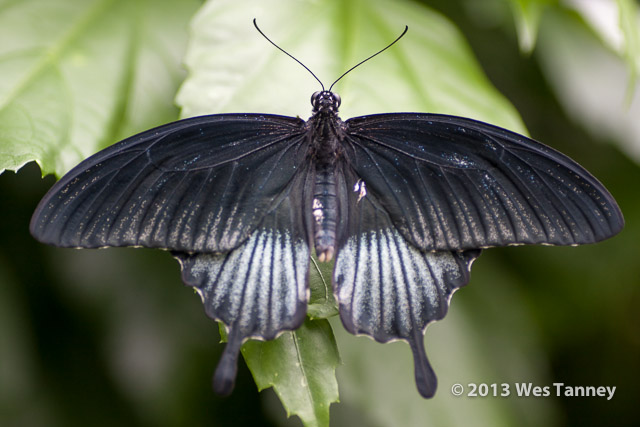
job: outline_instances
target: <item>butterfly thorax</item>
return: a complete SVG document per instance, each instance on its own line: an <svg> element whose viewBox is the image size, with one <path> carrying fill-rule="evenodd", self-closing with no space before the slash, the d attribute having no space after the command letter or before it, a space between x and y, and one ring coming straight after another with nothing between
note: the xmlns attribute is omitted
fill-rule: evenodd
<svg viewBox="0 0 640 427"><path fill-rule="evenodd" d="M312 210L314 222L314 238L316 254L320 261L330 261L335 253L338 205L337 190L336 170L339 159L342 155L341 144L341 130L342 122L337 115L340 99L338 95L328 91L315 92L311 99L313 107L313 115L308 121L311 151L311 157L315 171Z"/></svg>

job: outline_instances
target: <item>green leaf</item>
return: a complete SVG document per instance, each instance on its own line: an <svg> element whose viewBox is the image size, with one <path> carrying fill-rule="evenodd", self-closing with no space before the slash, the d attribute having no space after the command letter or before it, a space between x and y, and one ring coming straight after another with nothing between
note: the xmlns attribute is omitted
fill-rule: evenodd
<svg viewBox="0 0 640 427"><path fill-rule="evenodd" d="M29 161L36 160L45 174L53 172L60 175L94 152L130 134L175 118L176 112L171 100L182 77L180 63L186 39L186 22L198 5L198 1L144 0L20 0L0 3L0 143L0 172L6 169L17 170Z"/></svg>
<svg viewBox="0 0 640 427"><path fill-rule="evenodd" d="M514 108L495 90L481 70L468 46L456 28L443 16L427 8L409 1L366 0L318 0L244 1L218 0L207 2L192 21L192 36L185 61L189 74L176 99L185 117L210 113L233 112L257 112L306 117L311 114L310 95L320 89L318 82L298 64L272 46L258 34L252 23L254 16L263 31L274 41L310 68L328 86L345 71L392 41L408 26L409 30L406 36L392 48L348 74L333 89L342 96L341 114L343 118L374 113L412 111L454 114L491 122L524 133L524 127Z"/></svg>
<svg viewBox="0 0 640 427"><path fill-rule="evenodd" d="M626 96L627 100L627 106L631 104L635 89L638 74L640 70L640 12L637 2L633 0L617 0L613 2L585 2L573 1L567 5L576 11L595 34L599 37L603 44L618 55L625 61L628 71L628 79ZM568 38L574 36L567 33Z"/></svg>
<svg viewBox="0 0 640 427"><path fill-rule="evenodd" d="M285 405L288 417L294 414L300 417L306 427L329 426L329 405L338 401L338 386L335 377L335 370L340 361L337 348L331 327L327 320L307 320L298 330L284 333L276 339L268 342L248 341L242 348L242 353L260 391L271 386Z"/></svg>
<svg viewBox="0 0 640 427"><path fill-rule="evenodd" d="M337 304L334 297L332 286L332 272L334 263L319 262L315 256L313 256L311 262L309 278L310 296L308 307L307 316L312 319L327 318L334 316L338 314Z"/></svg>
<svg viewBox="0 0 640 427"><path fill-rule="evenodd" d="M559 101L569 116L598 138L616 143L631 158L640 164L640 128L637 121L640 116L640 92L636 83L633 102L625 105L625 97L629 97L628 78L628 71L618 55L605 45L589 25L576 14L561 10L550 12L543 23L537 51L537 56L541 69Z"/></svg>
<svg viewBox="0 0 640 427"><path fill-rule="evenodd" d="M556 1L552 0L509 0L514 16L520 49L526 53L530 53L535 47L540 21L545 8Z"/></svg>
<svg viewBox="0 0 640 427"><path fill-rule="evenodd" d="M632 0L618 0L619 16L619 22L620 28L624 36L624 41L623 56L627 63L629 71L629 80L627 92L627 104L631 103L640 68L640 16L638 4Z"/></svg>

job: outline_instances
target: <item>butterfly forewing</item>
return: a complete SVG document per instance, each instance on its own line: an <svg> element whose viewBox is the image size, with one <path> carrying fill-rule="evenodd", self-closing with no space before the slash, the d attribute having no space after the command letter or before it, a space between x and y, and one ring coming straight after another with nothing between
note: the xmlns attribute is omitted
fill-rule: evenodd
<svg viewBox="0 0 640 427"><path fill-rule="evenodd" d="M379 200L397 229L415 246L429 250L458 250L517 244L541 244L570 245L596 242L616 234L623 226L622 216L612 196L598 181L579 165L562 154L526 137L474 120L442 115L401 113L376 115L347 120L347 155L353 168Z"/></svg>
<svg viewBox="0 0 640 427"><path fill-rule="evenodd" d="M264 216L282 196L282 191L298 172L305 156L304 120L279 116L251 115L216 115L188 119L151 130L125 140L86 160L55 184L38 206L31 223L32 234L43 242L66 247L137 246L165 248L182 251L217 252L230 250L242 243L256 228Z"/></svg>

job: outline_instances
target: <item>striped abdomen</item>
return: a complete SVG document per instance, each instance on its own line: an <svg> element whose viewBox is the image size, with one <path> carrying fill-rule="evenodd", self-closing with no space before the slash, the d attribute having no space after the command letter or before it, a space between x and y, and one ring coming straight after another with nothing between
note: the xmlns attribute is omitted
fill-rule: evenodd
<svg viewBox="0 0 640 427"><path fill-rule="evenodd" d="M336 240L337 215L338 207L336 177L335 163L328 163L319 166L316 173L312 209L314 221L314 237L316 254L319 260L323 262L331 260L335 252Z"/></svg>

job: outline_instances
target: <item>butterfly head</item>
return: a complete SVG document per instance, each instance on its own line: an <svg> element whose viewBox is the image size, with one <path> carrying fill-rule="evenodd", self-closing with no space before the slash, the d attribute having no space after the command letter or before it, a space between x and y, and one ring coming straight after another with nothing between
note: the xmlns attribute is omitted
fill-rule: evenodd
<svg viewBox="0 0 640 427"><path fill-rule="evenodd" d="M341 101L340 96L337 94L327 90L318 91L313 94L311 98L311 103L313 107L313 113L336 114L340 105Z"/></svg>

